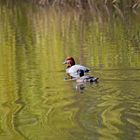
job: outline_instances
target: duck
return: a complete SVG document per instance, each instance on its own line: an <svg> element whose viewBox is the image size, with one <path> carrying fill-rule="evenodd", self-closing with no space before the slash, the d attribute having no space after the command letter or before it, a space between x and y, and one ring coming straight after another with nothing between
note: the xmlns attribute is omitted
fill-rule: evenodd
<svg viewBox="0 0 140 140"><path fill-rule="evenodd" d="M70 79L75 78L81 77L80 76L78 72L80 70L81 70L85 73L83 74L90 72L90 69L86 67L79 64L75 64L75 61L73 57L67 57L63 63L63 64L67 64L66 71L67 75L68 75L72 78Z"/></svg>
<svg viewBox="0 0 140 140"><path fill-rule="evenodd" d="M95 77L87 75L85 77L84 72L84 71L80 69L80 70L77 71L78 75L79 73L79 78L76 78L76 82L79 83L87 83L88 82L93 83L93 82L97 83L99 78L97 77Z"/></svg>

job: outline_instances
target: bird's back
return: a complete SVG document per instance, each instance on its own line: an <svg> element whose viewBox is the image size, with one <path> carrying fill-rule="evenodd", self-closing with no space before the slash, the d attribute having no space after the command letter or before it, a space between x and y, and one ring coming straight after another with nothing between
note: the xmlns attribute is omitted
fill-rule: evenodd
<svg viewBox="0 0 140 140"><path fill-rule="evenodd" d="M74 65L67 69L66 72L68 74L73 77L79 77L78 70L83 70L85 74L86 73L90 71L89 68L88 68L84 66L80 65L76 64L78 65Z"/></svg>

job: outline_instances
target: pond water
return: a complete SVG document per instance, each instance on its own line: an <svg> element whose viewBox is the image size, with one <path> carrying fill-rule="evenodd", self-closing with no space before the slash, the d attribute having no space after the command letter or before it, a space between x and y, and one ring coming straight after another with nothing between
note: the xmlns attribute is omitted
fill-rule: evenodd
<svg viewBox="0 0 140 140"><path fill-rule="evenodd" d="M115 14L109 17L101 15L101 12L92 15L82 11L72 10L53 9L32 7L26 4L9 6L2 4L0 6L0 140L133 140L140 140L140 23L140 13L134 14L127 13L125 17L120 17ZM61 64L67 56L73 56L77 63L87 66L91 69L90 74L100 78L98 83L80 85L75 83L75 81L65 81L65 66Z"/></svg>

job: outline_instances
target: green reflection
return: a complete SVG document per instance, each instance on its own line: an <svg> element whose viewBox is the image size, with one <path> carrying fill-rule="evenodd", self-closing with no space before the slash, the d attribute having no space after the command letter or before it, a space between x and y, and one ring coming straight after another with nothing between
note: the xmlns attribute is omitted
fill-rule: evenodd
<svg viewBox="0 0 140 140"><path fill-rule="evenodd" d="M59 9L52 9L46 10L33 7L28 5L8 7L1 4L0 9L0 95L0 139L10 140L8 139L18 140L25 139L42 140L46 139L53 140L59 139L70 140L105 139L132 139L134 134L136 140L140 137L138 132L140 128L139 117L140 117L139 110L140 106L139 101L139 96L140 90L139 86L140 74L140 59L139 20L135 17L127 17L127 24L119 18L113 18L110 20L106 17L100 20L85 13L82 14L76 11L62 11ZM77 94L74 83L62 81L65 74L62 63L65 57L70 55L74 56L76 61L93 69L92 73L100 77L101 81L98 85L88 85L84 94Z"/></svg>

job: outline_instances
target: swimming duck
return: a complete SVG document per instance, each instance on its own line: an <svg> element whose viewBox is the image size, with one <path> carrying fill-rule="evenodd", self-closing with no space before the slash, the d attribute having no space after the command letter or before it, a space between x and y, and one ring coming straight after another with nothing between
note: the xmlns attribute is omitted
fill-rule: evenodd
<svg viewBox="0 0 140 140"><path fill-rule="evenodd" d="M84 73L88 73L90 70L90 69L84 66L77 64L75 64L75 61L73 57L67 57L63 64L67 64L66 73L72 78L70 79L75 78L81 77L80 76L78 72L78 70L82 70Z"/></svg>
<svg viewBox="0 0 140 140"><path fill-rule="evenodd" d="M91 82L89 83L98 82L98 79L100 79L92 76L84 76L84 71L80 69L80 70L77 71L78 75L79 73L79 78L76 79L76 82L80 83Z"/></svg>

